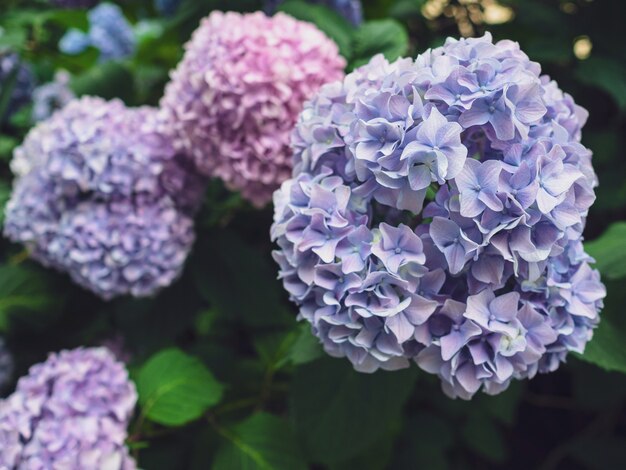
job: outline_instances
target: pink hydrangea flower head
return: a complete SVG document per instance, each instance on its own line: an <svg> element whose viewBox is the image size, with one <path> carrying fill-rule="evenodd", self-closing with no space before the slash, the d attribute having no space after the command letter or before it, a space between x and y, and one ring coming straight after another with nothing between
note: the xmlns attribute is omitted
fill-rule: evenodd
<svg viewBox="0 0 626 470"><path fill-rule="evenodd" d="M257 207L270 201L272 193L291 173L290 133L304 104L323 84L342 78L345 61L339 54L337 46L313 25L296 20L282 13L269 17L260 12L249 14L214 12L201 23L186 47L184 58L173 72L161 103L163 111L170 121L177 145L191 155L199 171L208 176L220 177L231 188L239 191Z"/></svg>

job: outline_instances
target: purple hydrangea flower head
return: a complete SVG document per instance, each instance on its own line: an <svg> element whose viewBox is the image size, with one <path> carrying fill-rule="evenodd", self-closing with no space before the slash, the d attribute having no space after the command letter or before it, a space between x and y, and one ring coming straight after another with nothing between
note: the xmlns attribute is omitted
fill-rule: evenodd
<svg viewBox="0 0 626 470"><path fill-rule="evenodd" d="M0 338L0 391L4 390L6 386L10 383L13 374L14 364L13 357L6 344L4 338Z"/></svg>
<svg viewBox="0 0 626 470"><path fill-rule="evenodd" d="M59 46L61 52L72 55L79 54L91 46L100 51L99 61L104 62L129 57L135 52L136 41L132 27L124 15L121 8L117 5L105 2L90 10L88 14L89 26L88 33L75 29L71 29L60 39Z"/></svg>
<svg viewBox="0 0 626 470"><path fill-rule="evenodd" d="M194 239L192 216L200 204L205 182L186 167L187 163L175 151L166 135L159 131L163 125L157 110L150 108L128 109L118 100L107 102L98 98L86 97L71 103L34 128L15 151L11 166L16 176L13 193L6 210L5 233L12 240L26 245L33 257L44 264L69 273L75 281L106 299L125 294L140 296L150 295L169 284L178 276Z"/></svg>
<svg viewBox="0 0 626 470"><path fill-rule="evenodd" d="M379 55L340 81L323 86L315 97L305 104L291 139L295 159L293 175L274 195L275 215L271 233L279 248L274 254L285 287L329 355L348 358L357 370L398 369L414 362L423 370L438 375L448 396L470 399L479 389L491 394L502 392L511 381L555 370L571 351L582 352L598 322L605 289L582 246L582 233L597 181L591 165L591 152L579 143L586 114L511 41L494 42L489 34L481 38L452 40L415 58L390 63ZM428 189L434 190L434 198L426 199Z"/></svg>
<svg viewBox="0 0 626 470"><path fill-rule="evenodd" d="M9 93L9 100L4 111L4 115L0 115L0 120L9 117L23 106L31 101L31 97L35 84L35 79L30 67L21 61L18 55L12 52L0 50L0 94Z"/></svg>
<svg viewBox="0 0 626 470"><path fill-rule="evenodd" d="M137 393L123 365L105 348L81 348L50 355L46 361L31 367L28 375L21 378L14 393L0 403L0 467L8 469L35 468L65 468L69 469L106 468L121 470L134 470L136 466L125 445L128 424L137 400Z"/></svg>
<svg viewBox="0 0 626 470"><path fill-rule="evenodd" d="M188 44L183 59L173 73L161 102L161 107L170 120L178 147L189 153L201 174L219 177L231 188L238 190L255 205L262 206L270 200L272 193L291 172L291 151L289 147L289 136L304 102L323 84L342 77L345 60L339 56L337 46L314 26L280 13L271 18L260 12L248 14L214 12L204 19Z"/></svg>
<svg viewBox="0 0 626 470"><path fill-rule="evenodd" d="M69 87L69 83L70 77L68 72L60 71L55 76L53 81L37 87L33 92L33 98L32 121L36 123L44 120L48 118L57 110L62 108L76 97Z"/></svg>
<svg viewBox="0 0 626 470"><path fill-rule="evenodd" d="M363 21L363 14L362 5L360 0L308 0L309 3L324 5L335 10L352 24L356 26L360 25ZM285 0L266 0L264 3L264 10L269 14L274 14L278 8Z"/></svg>

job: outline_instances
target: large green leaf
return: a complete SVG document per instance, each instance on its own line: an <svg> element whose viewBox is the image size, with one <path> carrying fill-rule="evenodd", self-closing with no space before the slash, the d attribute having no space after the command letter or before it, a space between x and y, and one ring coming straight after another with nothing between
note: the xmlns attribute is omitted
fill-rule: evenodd
<svg viewBox="0 0 626 470"><path fill-rule="evenodd" d="M353 457L371 445L391 429L396 421L400 419L400 414L407 399L411 393L416 375L413 369L390 372L381 371L373 374L356 373L347 360L325 358L300 367L296 372L292 383L291 396L291 409L292 421L308 455L313 461L328 464L336 463Z"/></svg>
<svg viewBox="0 0 626 470"><path fill-rule="evenodd" d="M626 77L626 66L622 63L616 60L600 57L590 57L589 59L582 61L576 71L576 77L582 82L595 87L602 89L611 95L622 109L626 109L626 82L623 77Z"/></svg>
<svg viewBox="0 0 626 470"><path fill-rule="evenodd" d="M219 313L234 321L238 320L250 326L278 326L291 325L294 320L286 311L281 297L282 291L280 284L276 279L278 268L252 247L244 242L237 234L228 230L210 231L205 236L210 242L198 248L193 259L193 278L199 292L211 305Z"/></svg>
<svg viewBox="0 0 626 470"><path fill-rule="evenodd" d="M616 222L599 238L593 241L585 243L585 249L596 261L595 267L600 271L603 277L610 280L619 279L626 276L626 222Z"/></svg>
<svg viewBox="0 0 626 470"><path fill-rule="evenodd" d="M227 440L226 444L220 448L213 464L213 470L252 470L256 469L269 470L304 470L308 468L303 461L299 447L287 422L275 416L265 413L258 413L247 419L230 430L220 430L220 434Z"/></svg>
<svg viewBox="0 0 626 470"><path fill-rule="evenodd" d="M42 271L19 265L5 265L0 267L0 330L6 329L8 323L9 315L13 313L23 315L31 313L41 313L50 310L59 304L62 298L59 294L54 292L53 287Z"/></svg>
<svg viewBox="0 0 626 470"><path fill-rule="evenodd" d="M312 4L301 0L289 0L280 6L280 10L298 19L313 23L328 36L335 41L339 48L341 53L345 58L350 59L352 52L352 40L354 31L354 27L343 17L331 9L325 6Z"/></svg>
<svg viewBox="0 0 626 470"><path fill-rule="evenodd" d="M153 421L170 426L182 425L199 417L211 406L219 402L222 395L222 387L208 370L198 359L188 355L177 349L173 348L162 351L151 358L140 370L137 377L137 388L142 409L142 415Z"/></svg>
<svg viewBox="0 0 626 470"><path fill-rule="evenodd" d="M626 349L624 346L626 339L626 331L613 324L610 319L601 317L601 321L599 326L594 332L592 340L587 344L583 355L577 355L581 359L595 364L609 371L618 371L626 373Z"/></svg>
<svg viewBox="0 0 626 470"><path fill-rule="evenodd" d="M133 95L134 87L133 83L134 77L126 64L120 62L110 61L88 69L83 73L75 77L70 84L74 92L78 95L94 95L102 97L106 99L119 98L127 103L132 104L134 97Z"/></svg>
<svg viewBox="0 0 626 470"><path fill-rule="evenodd" d="M483 413L474 412L470 414L469 418L462 429L462 435L464 440L468 447L478 454L490 461L497 463L502 463L507 458L507 447L502 433L494 421Z"/></svg>
<svg viewBox="0 0 626 470"><path fill-rule="evenodd" d="M354 43L354 54L351 66L356 67L368 62L372 56L381 53L390 61L394 60L406 54L408 50L408 36L404 27L398 22L392 19L386 19L366 22L356 31Z"/></svg>
<svg viewBox="0 0 626 470"><path fill-rule="evenodd" d="M323 355L323 350L321 346L320 341L317 337L312 334L311 327L308 323L303 323L300 327L298 335L291 348L290 357L291 361L296 365L308 363L318 358Z"/></svg>

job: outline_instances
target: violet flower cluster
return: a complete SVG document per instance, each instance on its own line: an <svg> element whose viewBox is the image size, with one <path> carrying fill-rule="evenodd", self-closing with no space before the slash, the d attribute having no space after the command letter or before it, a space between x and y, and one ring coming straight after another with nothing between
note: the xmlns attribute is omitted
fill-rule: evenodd
<svg viewBox="0 0 626 470"><path fill-rule="evenodd" d="M605 289L582 246L582 233L597 181L591 165L591 152L579 142L587 114L511 41L493 42L489 34L477 39L447 40L444 46L427 51L415 60L401 59L391 64L379 55L341 81L324 86L302 113L291 140L295 155L294 175L275 194L275 219L271 234L280 249L274 253L284 286L330 355L347 357L360 372L407 367L412 360L424 370L439 376L447 395L468 399L480 389L492 394L502 391L512 381L555 370L570 351L582 352L598 321Z"/></svg>
<svg viewBox="0 0 626 470"><path fill-rule="evenodd" d="M7 88L9 95L8 102L4 111L0 117L0 121L11 116L23 106L30 103L32 94L35 84L35 78L30 68L20 60L20 57L14 52L0 50L0 95L7 93Z"/></svg>
<svg viewBox="0 0 626 470"><path fill-rule="evenodd" d="M137 468L125 445L128 424L137 400L137 393L123 365L105 348L80 349L50 355L46 361L31 367L29 374L20 379L15 392L6 399L0 401L0 468L9 470L62 468L69 470L98 469L133 470Z"/></svg>
<svg viewBox="0 0 626 470"><path fill-rule="evenodd" d="M133 109L127 108L118 100L107 102L99 98L84 97L71 103L31 130L22 145L15 150L11 167L16 176L12 196L6 207L4 233L13 241L23 243L33 257L43 264L68 273L74 281L106 299L121 295L147 296L170 284L179 274L194 240L193 215L200 204L205 182L188 169L188 164L174 150L168 137L159 130L163 125L156 109L145 107Z"/></svg>
<svg viewBox="0 0 626 470"><path fill-rule="evenodd" d="M360 0L307 0L308 3L324 5L325 6L333 9L355 26L359 26L363 21L363 12L362 5ZM264 2L265 8L264 6L265 11L272 15L285 0L267 0Z"/></svg>
<svg viewBox="0 0 626 470"><path fill-rule="evenodd" d="M280 13L270 18L261 12L248 14L212 12L201 24L185 47L185 55L172 75L160 104L171 123L177 148L188 153L201 174L220 178L232 189L238 190L255 205L262 206L271 199L271 194L291 173L291 152L289 146L289 136L305 100L311 97L323 83L342 78L345 61L339 55L337 46L314 26Z"/></svg>
<svg viewBox="0 0 626 470"><path fill-rule="evenodd" d="M99 50L99 62L105 62L111 60L122 59L130 56L135 52L136 44L133 29L119 6L111 3L102 3L89 11L88 15L89 25L88 33L74 28L69 30L61 39L59 43L59 50L66 54L74 55L82 53L90 46Z"/></svg>

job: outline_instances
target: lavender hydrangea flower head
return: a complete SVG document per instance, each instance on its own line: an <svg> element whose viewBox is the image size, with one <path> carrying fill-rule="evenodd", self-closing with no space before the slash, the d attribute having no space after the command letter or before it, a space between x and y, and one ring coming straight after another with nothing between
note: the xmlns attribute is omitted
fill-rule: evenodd
<svg viewBox="0 0 626 470"><path fill-rule="evenodd" d="M309 3L324 5L335 10L355 26L360 25L363 21L363 12L362 5L360 0L308 0ZM264 10L269 14L273 14L284 1L285 0L266 0L264 3Z"/></svg>
<svg viewBox="0 0 626 470"><path fill-rule="evenodd" d="M187 45L184 57L172 75L160 104L171 123L178 147L190 154L200 173L223 179L230 188L238 190L255 205L262 206L270 200L272 193L291 173L291 151L289 147L289 136L304 102L323 84L342 77L345 60L339 56L337 46L314 26L280 13L270 18L260 12L248 14L214 12L204 19Z"/></svg>
<svg viewBox="0 0 626 470"><path fill-rule="evenodd" d="M17 111L23 106L31 101L31 97L35 84L35 80L32 71L27 65L22 62L17 54L12 52L0 50L0 94L7 92L7 86L9 89L10 97L4 115L0 115L0 120L10 116Z"/></svg>
<svg viewBox="0 0 626 470"><path fill-rule="evenodd" d="M89 27L88 33L76 29L70 29L61 39L59 43L59 50L66 54L75 55L81 53L91 46L99 50L100 54L99 58L100 62L125 58L130 56L135 52L136 42L132 27L124 15L121 8L117 5L110 3L102 3L88 12Z"/></svg>
<svg viewBox="0 0 626 470"><path fill-rule="evenodd" d="M205 182L188 169L165 135L160 132L162 125L157 110L150 108L128 109L118 100L107 102L98 98L86 97L73 102L33 129L20 147L15 150L11 167L16 176L13 193L6 209L5 233L11 240L25 244L33 257L44 264L69 273L76 282L106 299L125 294L140 296L150 295L171 283L179 274L194 239L192 216L200 204Z"/></svg>
<svg viewBox="0 0 626 470"><path fill-rule="evenodd" d="M69 469L104 468L119 470L134 470L136 466L125 445L126 430L137 400L137 393L123 365L105 348L80 348L50 355L46 361L31 368L28 375L20 379L15 392L5 400L0 401L0 467L8 469L29 468L65 468Z"/></svg>
<svg viewBox="0 0 626 470"><path fill-rule="evenodd" d="M479 390L494 394L504 390L511 381L555 370L570 351L582 352L598 322L605 290L582 247L582 233L597 181L591 165L591 152L579 142L586 114L511 41L494 42L489 33L480 39L447 40L443 47L427 51L414 59L400 59L391 64L379 55L341 81L323 86L302 112L292 138L295 160L293 176L274 195L275 213L272 236L280 248L274 253L285 288L330 355L348 358L357 370L397 369L415 362L421 369L439 376L447 395L469 399Z"/></svg>

